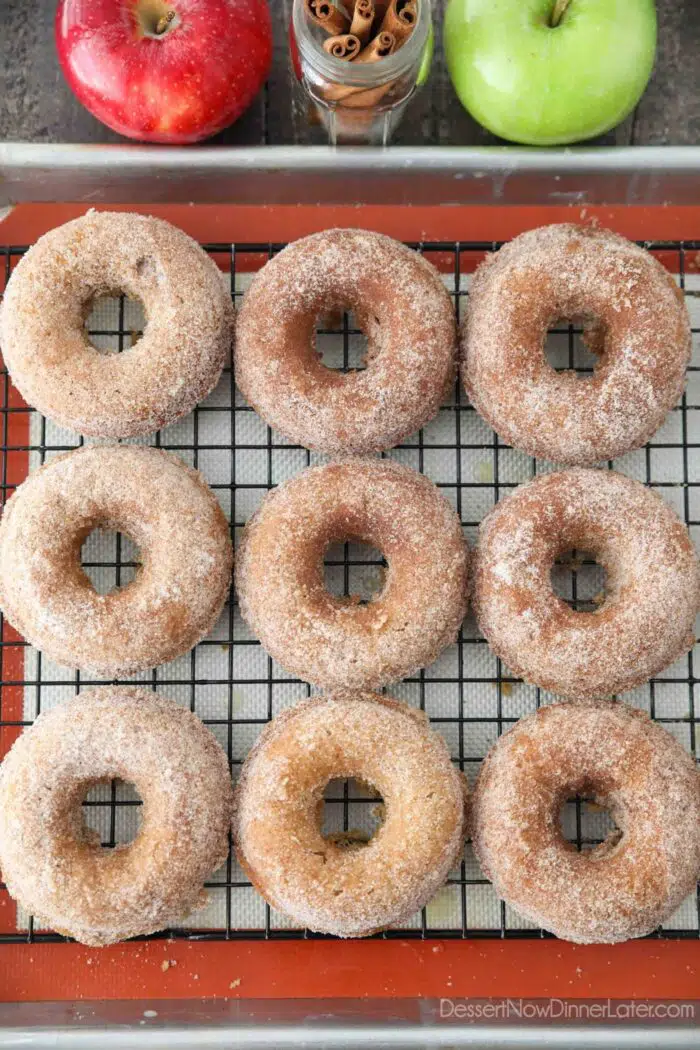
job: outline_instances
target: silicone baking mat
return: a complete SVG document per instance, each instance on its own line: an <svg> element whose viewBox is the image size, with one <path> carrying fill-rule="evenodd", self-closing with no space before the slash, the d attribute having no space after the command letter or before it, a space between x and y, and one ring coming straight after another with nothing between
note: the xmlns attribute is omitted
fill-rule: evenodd
<svg viewBox="0 0 700 1050"><path fill-rule="evenodd" d="M214 632L187 655L134 679L191 708L214 732L230 756L234 776L263 725L281 710L314 691L278 666L247 631L234 601L228 604ZM291 444L272 430L240 398L228 367L216 389L191 415L145 442L172 450L201 471L217 495L236 537L270 488L323 458ZM386 692L426 711L435 729L444 736L455 762L472 781L490 744L520 716L555 698L514 678L480 638L470 615L457 640L432 666ZM482 516L517 484L557 467L504 446L468 404L458 385L431 424L386 455L424 473L438 485L457 510L472 544ZM694 329L694 356L685 397L647 447L607 464L657 489L687 522L697 543L700 520L700 278L685 265L700 249L700 243L648 245L684 287ZM432 902L405 928L381 936L489 937L537 937L543 934L499 902L466 845L464 859ZM0 727L5 742L40 713L98 681L60 668L3 625ZM252 889L232 857L209 883L210 905L168 936L206 938L294 938L314 935L293 928ZM8 496L26 473L83 442L26 407L3 372L3 491ZM695 754L696 736L694 650L651 682L622 698L650 713ZM138 825L139 800L129 786L117 783L91 791L85 805L86 822L98 829L106 847L131 839ZM380 553L348 544L328 551L326 579L332 591L368 596L381 587L383 567ZM121 352L136 343L144 325L139 304L121 298L96 302L87 324L92 342L103 352ZM83 547L83 564L99 590L106 591L131 580L138 553L119 535L94 533ZM354 783L329 785L325 823L327 830L370 833L381 815L380 802ZM461 314L475 265L497 244L414 244L438 266ZM555 589L579 609L593 609L604 588L602 572L585 552L573 551L552 571ZM317 344L330 368L362 367L364 338L348 315L322 319ZM255 270L281 245L206 245L225 273L235 299L241 298ZM603 838L609 827L607 815L580 798L568 804L562 818L566 835L583 849ZM593 362L575 328L563 326L549 336L547 353L555 367L590 372ZM675 936L699 936L698 899L694 895L667 921L662 932ZM1 940L61 940L20 912ZM3 249L6 278L23 249Z"/></svg>

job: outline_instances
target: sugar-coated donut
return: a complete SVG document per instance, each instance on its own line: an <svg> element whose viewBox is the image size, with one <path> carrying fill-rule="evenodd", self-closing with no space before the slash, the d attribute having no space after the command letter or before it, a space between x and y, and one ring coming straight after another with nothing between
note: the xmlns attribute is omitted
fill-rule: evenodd
<svg viewBox="0 0 700 1050"><path fill-rule="evenodd" d="M564 464L587 465L616 457L642 445L655 433L682 394L691 351L690 323L682 293L669 273L647 252L611 232L566 224L548 226L522 234L486 260L474 277L462 333L463 383L475 408L506 442L530 454ZM545 359L544 345L548 328L562 320L582 320L590 349L600 356L592 376L581 379L573 371L556 372Z"/></svg>
<svg viewBox="0 0 700 1050"><path fill-rule="evenodd" d="M642 712L618 703L603 701L580 705L562 704L545 707L522 719L493 746L481 768L472 802L472 835L476 855L498 894L520 914L559 937L581 943L613 943L648 934L669 917L695 887L700 870L700 781L693 759L671 735ZM617 827L600 846L580 852L562 837L559 812L564 801L577 794L593 796L596 803L610 810Z"/></svg>
<svg viewBox="0 0 700 1050"><path fill-rule="evenodd" d="M393 446L428 422L437 412L455 376L457 341L454 308L436 269L421 256L386 236L362 230L346 229L318 233L291 244L271 260L254 279L238 314L235 357L236 382L248 401L270 425L295 442L329 454L379 451ZM352 310L368 338L367 369L344 374L325 368L315 347L315 325L319 316L337 308Z"/></svg>
<svg viewBox="0 0 700 1050"><path fill-rule="evenodd" d="M445 742L433 731L424 713L378 694L345 692L312 698L288 709L266 726L244 764L235 794L233 832L239 863L268 902L302 927L343 937L365 936L381 929L404 924L433 896L461 856L465 835L465 780L451 762ZM334 778L356 778L372 785L382 796L386 818L366 846L347 849L321 835L324 787Z"/></svg>
<svg viewBox="0 0 700 1050"><path fill-rule="evenodd" d="M85 447L57 457L29 476L6 504L0 526L0 604L8 620L31 642L59 664L89 671L100 677L124 677L169 661L192 648L214 625L229 592L233 557L228 525L216 499L201 475L171 453L135 445ZM97 527L123 532L140 547L142 561L132 582L106 595L98 594L80 564L80 551L85 538Z"/></svg>
<svg viewBox="0 0 700 1050"><path fill-rule="evenodd" d="M654 676L692 646L700 595L697 556L685 525L655 492L616 472L580 468L540 476L521 486L497 505L482 522L475 562L473 603L478 624L490 645L515 675L561 695L572 698L596 698L629 690ZM572 549L592 553L606 572L605 601L593 612L575 612L553 592L550 572L556 557Z"/></svg>
<svg viewBox="0 0 700 1050"><path fill-rule="evenodd" d="M170 424L192 410L216 385L231 348L234 316L231 301L217 266L191 238L162 220L129 213L91 212L43 235L17 265L9 281L0 314L0 345L12 379L28 403L56 422L81 434L114 438L151 433ZM140 342L121 353L99 353L89 344L84 323L94 298L121 293L142 300L148 323Z"/></svg>
<svg viewBox="0 0 700 1050"><path fill-rule="evenodd" d="M26 910L50 927L87 945L104 945L178 925L187 915L208 902L202 883L226 859L232 806L232 789L227 758L213 734L188 710L173 702L136 687L100 687L86 692L42 715L16 742L0 767L0 865L10 893ZM85 825L80 805L90 787L114 778L133 783L143 801L142 823L134 841L111 849L100 847L99 836Z"/></svg>
<svg viewBox="0 0 700 1050"><path fill-rule="evenodd" d="M359 459L310 468L271 492L246 526L237 555L236 583L242 616L271 655L290 672L317 685L330 688L372 688L406 676L431 663L455 639L466 610L468 586L468 551L457 514L432 482L424 476L389 460ZM389 563L383 590L364 606L357 599L332 596L324 585L323 553L332 542L352 539L378 548Z"/></svg>

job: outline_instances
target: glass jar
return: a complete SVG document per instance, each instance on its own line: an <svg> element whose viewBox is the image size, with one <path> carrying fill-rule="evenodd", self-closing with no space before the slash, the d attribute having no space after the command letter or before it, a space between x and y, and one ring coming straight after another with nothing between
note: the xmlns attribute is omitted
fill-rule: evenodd
<svg viewBox="0 0 700 1050"><path fill-rule="evenodd" d="M430 71L433 47L433 32L430 0L420 0L417 22L409 38L395 53L372 63L354 63L341 60L326 52L322 46L327 34L307 17L304 0L294 0L290 33L291 59L300 89L325 129L331 144L360 144L387 145L400 121L407 104L417 89L426 81Z"/></svg>

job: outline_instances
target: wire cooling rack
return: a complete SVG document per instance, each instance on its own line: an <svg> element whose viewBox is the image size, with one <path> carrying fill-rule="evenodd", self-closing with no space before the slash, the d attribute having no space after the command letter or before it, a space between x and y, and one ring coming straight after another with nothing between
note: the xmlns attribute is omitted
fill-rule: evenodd
<svg viewBox="0 0 700 1050"><path fill-rule="evenodd" d="M140 681L189 707L208 725L228 752L234 776L262 727L280 711L313 691L286 673L248 632L232 599L213 633L189 654L130 681ZM235 538L270 488L322 458L293 445L267 427L236 391L229 367L216 390L190 416L145 442L172 450L203 472L230 520ZM424 709L448 744L454 761L472 781L488 748L516 719L555 697L516 679L491 652L468 616L458 639L431 667L387 690L391 695ZM388 455L430 476L453 504L472 543L483 515L519 483L556 467L505 446L472 409L457 383L452 397L429 425ZM695 347L686 396L646 448L607 464L657 489L686 521L697 544L700 519L700 289L700 242L646 244L678 278L691 312ZM434 900L403 929L385 932L382 937L537 937L546 935L499 902L467 845L463 859ZM0 737L3 751L38 714L97 681L59 667L29 646L4 622L0 650ZM162 936L203 939L315 937L293 927L258 896L232 857L208 884L211 904L180 929L165 931ZM84 442L27 408L2 369L2 493L6 499L31 469ZM687 749L696 752L695 649L653 681L623 697L662 723ZM93 788L85 802L85 818L109 848L134 836L141 802L129 785L114 783ZM326 791L325 831L368 836L381 818L380 802L364 784L333 782ZM345 543L327 553L326 581L332 591L368 597L382 586L383 563L381 553ZM96 301L87 324L92 343L103 352L124 351L139 339L144 322L140 304L122 298ZM139 554L121 535L94 533L85 543L81 560L96 587L103 592L130 582ZM473 270L496 243L425 243L413 246L437 265L461 315ZM586 553L573 551L552 569L554 589L577 609L594 609L605 587L602 571ZM347 370L362 366L364 338L350 315L321 318L317 343L327 366ZM253 273L283 245L205 245L229 278L233 299L242 297ZM583 799L570 800L562 814L563 833L581 849L601 841L611 826L607 816ZM546 351L553 366L589 374L594 362L575 327L563 324L550 333ZM0 942L63 940L12 907L5 889L0 890ZM656 936L700 937L700 899L695 895L687 900ZM0 248L5 282L25 248Z"/></svg>

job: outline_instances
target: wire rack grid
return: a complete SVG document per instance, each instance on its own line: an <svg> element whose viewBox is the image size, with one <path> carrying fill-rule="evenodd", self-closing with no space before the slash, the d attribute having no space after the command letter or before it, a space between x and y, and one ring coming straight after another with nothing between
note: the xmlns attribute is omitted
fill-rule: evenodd
<svg viewBox="0 0 700 1050"><path fill-rule="evenodd" d="M228 753L234 775L263 726L281 710L314 691L290 676L265 652L240 619L233 594L215 630L188 655L129 681L141 682L189 707L210 727ZM229 366L216 390L184 420L144 442L172 450L204 474L230 520L234 539L271 487L323 458L291 444L268 427L237 393ZM468 616L457 640L431 667L387 690L391 695L422 708L446 740L455 763L472 781L488 748L517 718L556 698L513 677L489 649ZM524 480L557 467L506 447L473 410L458 384L435 420L401 446L384 454L429 475L451 501L472 544L481 519L496 502ZM646 244L677 276L691 311L695 348L685 397L647 447L608 464L659 490L686 522L698 543L700 524L700 278L695 272L700 242ZM380 937L547 937L497 899L467 844L464 857L434 900L404 929L384 932ZM0 738L3 750L40 712L98 682L61 668L23 641L5 621L0 643ZM164 931L161 936L206 939L269 939L319 936L293 927L258 896L232 857L208 884L211 904L180 929ZM2 484L3 501L32 469L85 442L27 407L2 368ZM696 754L695 649L654 680L623 698L648 712ZM130 785L115 782L93 788L84 802L86 822L98 830L106 847L129 840L136 833L140 800ZM382 553L343 543L326 552L326 581L332 592L368 597L382 587ZM94 533L83 546L82 562L97 589L105 592L131 581L139 553L119 534ZM86 327L94 346L104 352L123 351L136 343L145 321L139 304L123 298L96 301ZM332 782L326 792L325 832L370 835L376 824L378 799L361 783ZM497 243L423 243L411 245L436 263L454 299L458 317L463 313L471 272ZM601 569L587 553L574 551L553 568L553 586L575 609L593 609L605 584ZM365 339L348 314L319 321L318 346L328 366L346 371L362 366ZM268 244L204 245L230 278L231 296L239 301L255 271L284 245ZM602 841L611 825L606 815L583 799L573 799L562 813L563 833L581 849ZM590 374L594 362L574 325L561 324L548 336L547 353L553 366ZM8 907L13 921L0 924L0 942L64 940L29 917ZM655 936L700 937L700 896L689 898ZM0 248L5 283L25 247ZM3 886L0 903L9 904Z"/></svg>

